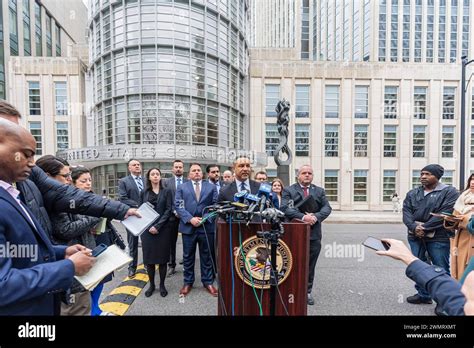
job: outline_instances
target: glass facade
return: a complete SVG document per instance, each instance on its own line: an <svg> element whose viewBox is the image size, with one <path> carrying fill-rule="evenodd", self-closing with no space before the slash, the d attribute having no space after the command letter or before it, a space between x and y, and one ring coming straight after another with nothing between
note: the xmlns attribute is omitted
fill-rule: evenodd
<svg viewBox="0 0 474 348"><path fill-rule="evenodd" d="M158 144L201 145L242 149L245 143L244 130L247 119L247 83L248 47L246 39L248 9L245 0L212 2L192 1L124 1L105 2L100 9L98 4L93 4L89 40L94 91L96 145L139 144Z"/></svg>

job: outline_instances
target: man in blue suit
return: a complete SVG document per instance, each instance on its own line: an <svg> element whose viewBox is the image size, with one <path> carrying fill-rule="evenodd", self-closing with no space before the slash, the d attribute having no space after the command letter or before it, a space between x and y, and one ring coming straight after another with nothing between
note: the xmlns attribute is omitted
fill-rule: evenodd
<svg viewBox="0 0 474 348"><path fill-rule="evenodd" d="M33 137L28 131L9 121L0 120L0 212L0 279L0 315L53 315L58 313L59 300L56 294L70 288L74 274L82 275L88 272L93 265L94 259L90 255L90 250L80 245L67 246L53 246L44 230L29 208L19 200L19 191L12 185L17 182L22 182L28 178L34 166L34 158L36 143Z"/></svg>
<svg viewBox="0 0 474 348"><path fill-rule="evenodd" d="M206 221L202 224L203 211L205 207L216 204L218 195L216 186L208 182L202 180L203 176L202 170L200 164L194 163L190 165L189 176L189 181L180 185L177 189L175 199L175 207L180 219L179 231L182 233L183 245L184 273L184 285L180 291L181 295L186 296L191 290L195 279L194 270L196 246L199 245L199 249L201 270L201 280L204 286L211 295L218 296L218 291L213 285L214 277L212 268L211 251L214 247L214 227L211 221Z"/></svg>

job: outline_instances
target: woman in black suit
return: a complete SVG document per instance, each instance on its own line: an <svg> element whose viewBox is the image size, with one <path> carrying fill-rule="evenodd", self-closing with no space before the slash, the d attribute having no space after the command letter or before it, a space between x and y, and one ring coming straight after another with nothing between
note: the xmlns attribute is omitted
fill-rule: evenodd
<svg viewBox="0 0 474 348"><path fill-rule="evenodd" d="M147 188L141 192L141 203L148 202L153 206L156 212L160 215L156 223L141 235L143 256L143 262L146 266L150 282L149 287L145 293L145 297L150 297L153 293L155 289L155 265L159 264L160 284L160 296L165 297L168 293L164 284L167 272L167 265L170 253L171 232L168 222L172 212L172 196L171 191L163 186L160 169L156 168L152 168L146 173Z"/></svg>

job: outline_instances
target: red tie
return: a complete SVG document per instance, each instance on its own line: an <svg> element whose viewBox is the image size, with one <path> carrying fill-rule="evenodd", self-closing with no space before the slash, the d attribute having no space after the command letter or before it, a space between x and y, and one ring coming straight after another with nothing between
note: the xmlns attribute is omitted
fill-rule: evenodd
<svg viewBox="0 0 474 348"><path fill-rule="evenodd" d="M308 188L309 187L303 187L304 192L304 196L305 198L309 195Z"/></svg>

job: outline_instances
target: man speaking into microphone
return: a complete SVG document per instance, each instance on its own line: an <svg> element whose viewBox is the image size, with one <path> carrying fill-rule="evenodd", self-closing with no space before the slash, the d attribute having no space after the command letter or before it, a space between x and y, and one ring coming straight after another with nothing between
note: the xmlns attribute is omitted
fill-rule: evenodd
<svg viewBox="0 0 474 348"><path fill-rule="evenodd" d="M234 201L234 196L237 192L246 191L252 194L257 194L261 183L259 183L250 179L251 168L250 159L246 157L240 157L235 160L233 164L233 168L235 176L235 180L220 190L218 198L218 202L229 201Z"/></svg>
<svg viewBox="0 0 474 348"><path fill-rule="evenodd" d="M310 243L309 272L308 293L308 305L314 305L314 299L311 294L313 283L316 263L321 249L321 241L322 235L321 224L330 214L332 209L326 197L324 189L313 184L313 168L308 165L304 165L298 169L298 182L284 189L282 196L282 204L281 209L290 221L295 218L305 221L311 225ZM314 210L310 212L303 212L296 208L300 202L310 195L313 197L316 203Z"/></svg>

